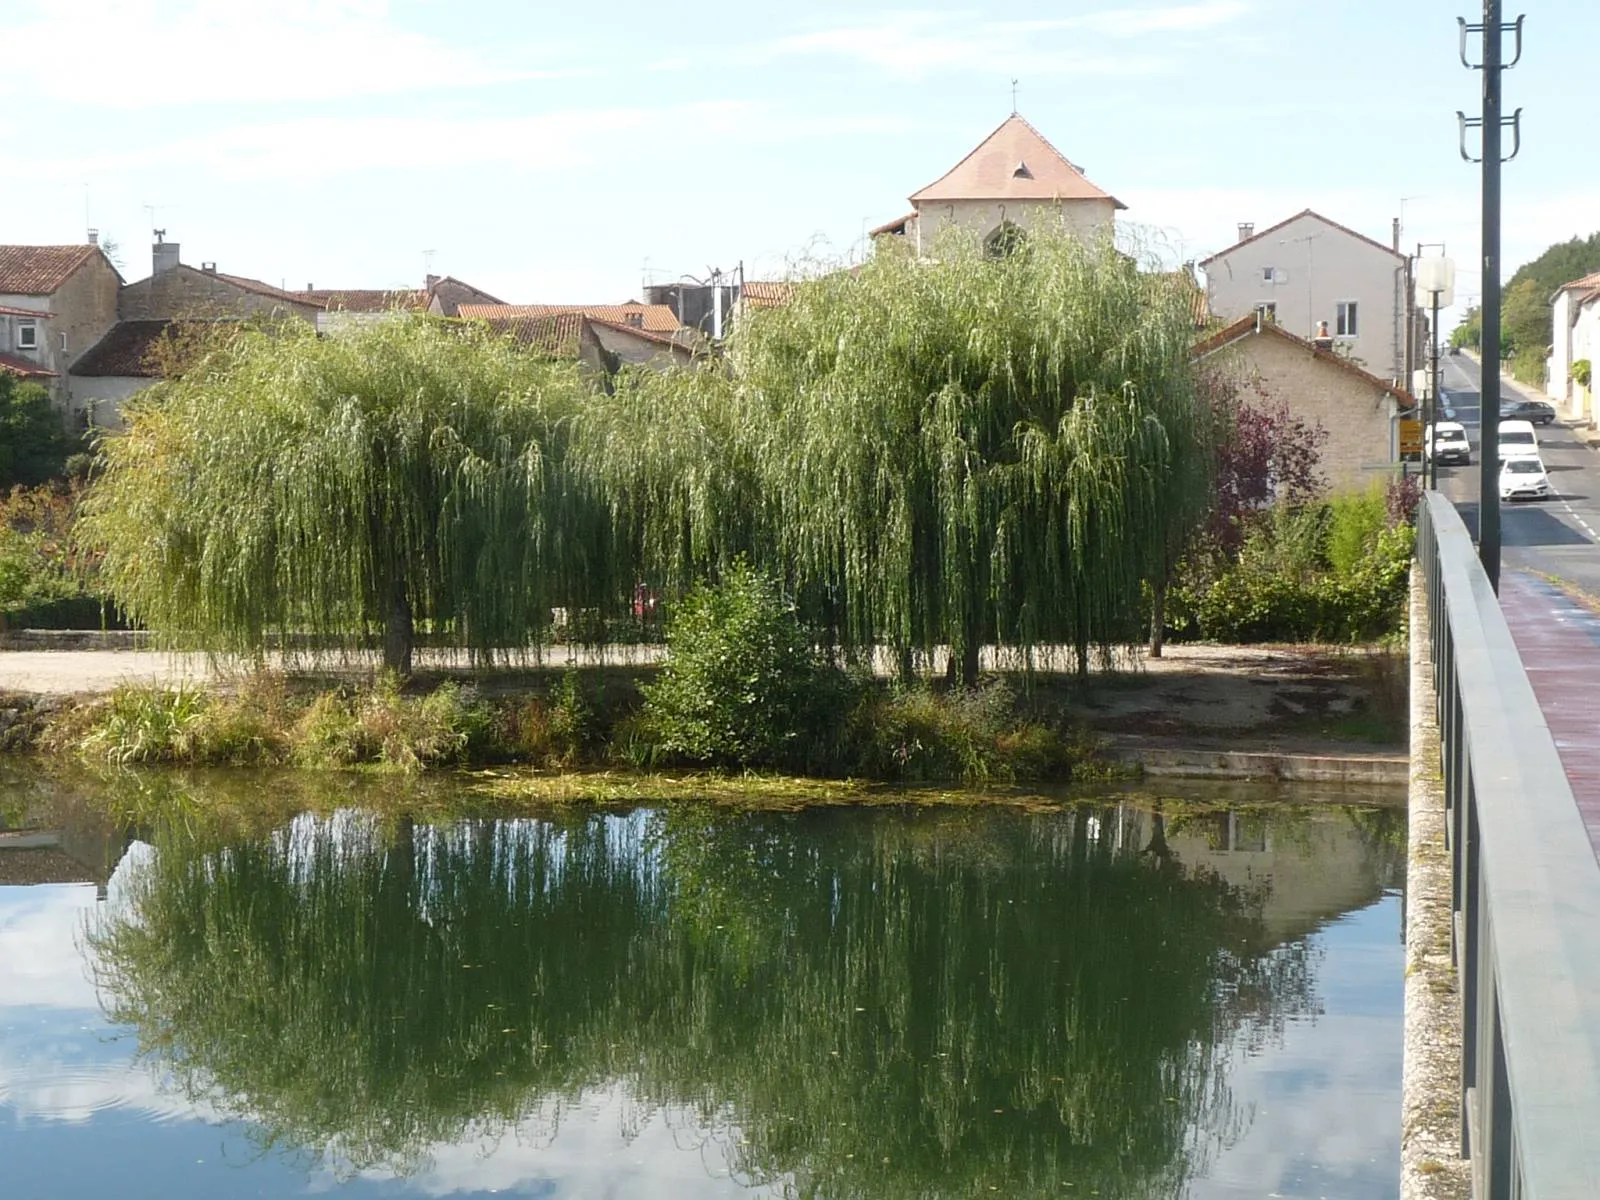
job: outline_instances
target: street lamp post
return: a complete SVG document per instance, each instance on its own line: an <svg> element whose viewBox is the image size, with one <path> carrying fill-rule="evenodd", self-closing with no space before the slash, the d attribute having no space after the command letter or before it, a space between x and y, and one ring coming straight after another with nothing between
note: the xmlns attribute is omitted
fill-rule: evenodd
<svg viewBox="0 0 1600 1200"><path fill-rule="evenodd" d="M1416 281L1416 304L1431 308L1429 332L1431 351L1428 396L1428 443L1424 453L1423 475L1424 485L1437 489L1437 464L1436 453L1438 416L1440 409L1439 330L1439 309L1454 304L1454 284L1455 266L1453 260L1444 256L1423 258L1420 254L1425 244L1419 244L1415 275ZM1435 244L1443 252L1443 244L1439 243Z"/></svg>

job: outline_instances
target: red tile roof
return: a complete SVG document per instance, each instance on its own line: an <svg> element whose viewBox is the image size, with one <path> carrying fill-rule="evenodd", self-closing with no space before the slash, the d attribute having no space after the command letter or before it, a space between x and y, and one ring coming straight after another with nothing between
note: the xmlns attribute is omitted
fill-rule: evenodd
<svg viewBox="0 0 1600 1200"><path fill-rule="evenodd" d="M1574 291L1578 293L1577 303L1581 305L1586 304L1592 299L1600 298L1600 272L1596 272L1564 284L1556 290L1556 295L1569 291Z"/></svg>
<svg viewBox="0 0 1600 1200"><path fill-rule="evenodd" d="M2 352L0 352L0 371L26 378L54 378L56 373L48 370L30 360Z"/></svg>
<svg viewBox="0 0 1600 1200"><path fill-rule="evenodd" d="M868 231L868 236L873 237L884 235L904 235L907 231L909 223L918 217L919 213L913 212L883 224Z"/></svg>
<svg viewBox="0 0 1600 1200"><path fill-rule="evenodd" d="M170 331L176 333L187 327L208 327L214 323L203 321L132 320L119 322L97 343L75 361L68 371L71 376L82 377L161 378L152 360L152 351Z"/></svg>
<svg viewBox="0 0 1600 1200"><path fill-rule="evenodd" d="M1085 175L1020 115L1014 113L949 172L909 198L915 204L962 200L1109 200L1118 210L1127 207L1087 179Z"/></svg>
<svg viewBox="0 0 1600 1200"><path fill-rule="evenodd" d="M10 245L0 246L0 293L24 295L48 295L54 293L79 267L101 252L97 246L85 243L74 245L28 246Z"/></svg>
<svg viewBox="0 0 1600 1200"><path fill-rule="evenodd" d="M1273 225L1261 230L1200 262L1200 266L1204 267L1220 258L1254 242L1258 241L1282 229L1294 221L1306 217L1311 217L1331 227L1402 260L1403 256L1391 246L1379 242L1307 208Z"/></svg>
<svg viewBox="0 0 1600 1200"><path fill-rule="evenodd" d="M556 358L573 359L578 358L584 337L587 320L581 312L573 310L538 316L493 317L471 318L485 321L495 332L513 337L519 342L533 349Z"/></svg>
<svg viewBox="0 0 1600 1200"><path fill-rule="evenodd" d="M53 314L46 311L24 308L0 306L0 316L48 318Z"/></svg>
<svg viewBox="0 0 1600 1200"><path fill-rule="evenodd" d="M687 327L680 327L673 335L645 328L588 316L587 320L592 324L621 332L628 335L691 355L699 349L697 332Z"/></svg>
<svg viewBox="0 0 1600 1200"><path fill-rule="evenodd" d="M1320 360L1336 367L1387 393L1408 408L1418 403L1409 393L1368 372L1343 356L1318 347L1311 342L1290 332L1274 321L1259 319L1257 314L1252 313L1197 342L1191 349L1191 359L1195 361L1205 358L1246 337L1254 335L1273 336L1280 338Z"/></svg>
<svg viewBox="0 0 1600 1200"><path fill-rule="evenodd" d="M521 318L541 318L573 313L626 326L630 315L639 315L644 330L669 333L682 328L673 309L666 305L643 304L635 302L622 305L513 305L463 304L459 306L459 316L465 319L510 320Z"/></svg>
<svg viewBox="0 0 1600 1200"><path fill-rule="evenodd" d="M185 269L222 280L240 289L297 305L314 308L324 308L325 304L316 299L314 291L297 293L257 280L214 271L201 271L185 265Z"/></svg>
<svg viewBox="0 0 1600 1200"><path fill-rule="evenodd" d="M782 307L790 302L798 285L789 281L747 281L742 286L741 297L745 304L754 308Z"/></svg>
<svg viewBox="0 0 1600 1200"><path fill-rule="evenodd" d="M292 294L303 303L309 303L329 311L338 310L353 312L386 312L394 310L419 311L427 308L431 294L425 290L405 289L390 290L372 289L315 289Z"/></svg>

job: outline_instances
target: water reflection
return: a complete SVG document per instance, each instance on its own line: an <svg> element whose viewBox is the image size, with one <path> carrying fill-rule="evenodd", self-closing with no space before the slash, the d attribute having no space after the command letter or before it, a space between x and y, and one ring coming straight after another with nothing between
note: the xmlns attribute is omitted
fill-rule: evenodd
<svg viewBox="0 0 1600 1200"><path fill-rule="evenodd" d="M304 1153L341 1176L410 1176L459 1146L548 1145L597 1105L616 1113L623 1141L666 1124L741 1182L799 1196L872 1197L1060 1193L1063 1183L1104 1196L1175 1197L1250 1125L1228 1082L1235 1047L1270 1040L1286 1021L1318 1009L1311 928L1378 895L1399 861L1381 817L1280 818L1258 829L1225 814L1178 819L1112 806L1041 816L985 812L821 812L733 817L689 809L554 821L383 822L358 810L298 819L269 835L212 841L174 828L150 832L159 849L137 861L86 938L100 998L113 1022L135 1029L147 1064L187 1101L249 1120L261 1145Z"/></svg>

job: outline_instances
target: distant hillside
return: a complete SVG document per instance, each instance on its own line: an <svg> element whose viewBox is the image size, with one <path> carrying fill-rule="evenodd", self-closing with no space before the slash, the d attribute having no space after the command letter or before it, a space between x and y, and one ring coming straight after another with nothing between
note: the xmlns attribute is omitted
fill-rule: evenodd
<svg viewBox="0 0 1600 1200"><path fill-rule="evenodd" d="M1519 380L1534 385L1543 384L1544 364L1552 338L1550 296L1563 284L1600 270L1600 232L1555 244L1513 273L1504 290L1502 308L1502 357L1509 360L1512 373ZM1452 345L1481 346L1481 310L1476 306L1468 310L1451 338Z"/></svg>

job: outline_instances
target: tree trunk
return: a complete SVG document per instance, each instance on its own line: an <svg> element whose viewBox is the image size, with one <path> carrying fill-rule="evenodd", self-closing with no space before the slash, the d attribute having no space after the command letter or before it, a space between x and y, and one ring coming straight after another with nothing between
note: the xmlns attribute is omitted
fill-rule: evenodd
<svg viewBox="0 0 1600 1200"><path fill-rule="evenodd" d="M384 627L383 665L387 669L394 671L403 677L411 674L413 657L414 635L413 614L402 582L397 581L392 587Z"/></svg>
<svg viewBox="0 0 1600 1200"><path fill-rule="evenodd" d="M968 689L975 688L979 682L981 645L978 637L969 634L968 639L961 649L961 682L963 687Z"/></svg>
<svg viewBox="0 0 1600 1200"><path fill-rule="evenodd" d="M1166 584L1164 580L1156 583L1153 588L1152 611L1149 651L1149 656L1153 658L1161 658L1163 653L1164 639L1164 613L1166 590Z"/></svg>
<svg viewBox="0 0 1600 1200"><path fill-rule="evenodd" d="M899 648L897 653L899 677L902 687L909 689L916 683L916 673L914 652L910 646Z"/></svg>

